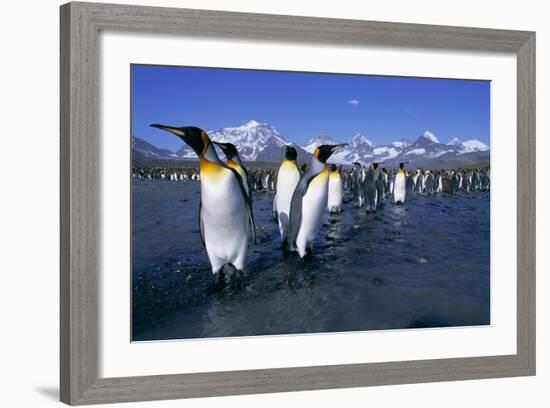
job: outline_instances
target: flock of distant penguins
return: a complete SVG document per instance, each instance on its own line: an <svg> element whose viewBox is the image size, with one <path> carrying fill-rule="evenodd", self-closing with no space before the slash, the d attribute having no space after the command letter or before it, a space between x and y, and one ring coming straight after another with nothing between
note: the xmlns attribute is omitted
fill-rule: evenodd
<svg viewBox="0 0 550 408"><path fill-rule="evenodd" d="M285 156L276 175L269 172L249 172L241 161L238 151L233 144L213 142L206 133L198 127L175 127L157 124L151 126L175 134L193 149L199 158L199 173L162 174L160 179L181 180L200 180L201 190L199 213L199 227L201 240L206 249L218 289L241 278L250 236L255 241L255 227L252 206L252 190L275 190L273 202L273 219L278 224L282 243L281 247L284 252L297 252L300 258L311 258L313 242L320 228L325 210L334 213L342 211L344 191L352 191L354 205L374 213L382 199L392 196L395 205L404 205L407 194L414 192L432 194L444 192L453 194L459 191L488 191L490 187L490 170L452 170L436 172L418 169L414 172L406 172L404 163L400 163L399 169L388 172L377 163L372 163L366 168L355 162L351 171L343 171L341 167L326 163L332 154L346 144L318 146L314 151L309 166L302 171L297 163L297 152L293 147L287 146ZM220 148L226 157L225 163L218 156L214 144Z"/></svg>

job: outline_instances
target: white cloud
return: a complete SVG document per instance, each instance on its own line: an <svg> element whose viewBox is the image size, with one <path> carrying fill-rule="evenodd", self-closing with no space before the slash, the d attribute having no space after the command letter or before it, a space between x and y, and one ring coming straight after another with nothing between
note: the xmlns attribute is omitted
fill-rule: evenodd
<svg viewBox="0 0 550 408"><path fill-rule="evenodd" d="M355 99L352 99L348 101L349 104L353 106L358 106L360 103L360 101Z"/></svg>

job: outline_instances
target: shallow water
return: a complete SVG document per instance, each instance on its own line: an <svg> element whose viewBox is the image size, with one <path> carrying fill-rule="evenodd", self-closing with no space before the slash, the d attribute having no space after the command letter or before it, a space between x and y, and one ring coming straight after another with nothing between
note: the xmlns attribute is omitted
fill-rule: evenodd
<svg viewBox="0 0 550 408"><path fill-rule="evenodd" d="M354 208L348 198L342 214L326 216L314 246L314 259L307 263L294 256L284 257L281 252L278 228L271 218L272 193L263 192L254 194L254 210L257 229L257 244L250 243L242 291L228 290L212 294L207 290L213 279L207 256L199 237L197 213L200 187L198 182L136 181L133 185L133 242L132 337L134 341L150 340L305 333L406 328L485 325L490 323L490 194L485 192L460 193L456 195L409 195L405 207L396 207L388 199L374 215Z"/></svg>

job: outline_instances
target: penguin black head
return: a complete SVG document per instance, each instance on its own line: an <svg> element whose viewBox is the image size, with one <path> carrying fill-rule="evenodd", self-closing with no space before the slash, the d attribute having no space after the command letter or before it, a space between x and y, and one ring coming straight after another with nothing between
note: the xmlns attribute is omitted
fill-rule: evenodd
<svg viewBox="0 0 550 408"><path fill-rule="evenodd" d="M379 163L375 162L374 162L371 164L372 168L376 170L378 167Z"/></svg>
<svg viewBox="0 0 550 408"><path fill-rule="evenodd" d="M404 169L405 163L399 163L399 167L400 169Z"/></svg>
<svg viewBox="0 0 550 408"><path fill-rule="evenodd" d="M216 145L221 148L227 159L227 160L231 160L237 156L238 156L238 151L234 144L230 143L212 142Z"/></svg>
<svg viewBox="0 0 550 408"><path fill-rule="evenodd" d="M330 171L333 172L335 172L337 170L337 166L333 164L329 164L328 166Z"/></svg>
<svg viewBox="0 0 550 408"><path fill-rule="evenodd" d="M288 160L292 161L296 161L297 157L297 152L295 148L291 146L286 146L285 155L285 159Z"/></svg>
<svg viewBox="0 0 550 408"><path fill-rule="evenodd" d="M158 124L152 124L149 126L161 129L174 134L179 137L194 150L197 155L199 156L203 155L207 148L210 142L208 135L201 129L193 126L187 127L175 127Z"/></svg>
<svg viewBox="0 0 550 408"><path fill-rule="evenodd" d="M346 144L339 144L335 145L322 145L317 147L314 152L314 156L322 163L326 163L328 159L335 151L341 147L346 146Z"/></svg>

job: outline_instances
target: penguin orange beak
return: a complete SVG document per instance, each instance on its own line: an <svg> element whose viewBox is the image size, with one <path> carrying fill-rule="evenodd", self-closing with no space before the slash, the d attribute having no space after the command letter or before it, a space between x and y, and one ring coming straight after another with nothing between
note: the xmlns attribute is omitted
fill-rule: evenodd
<svg viewBox="0 0 550 408"><path fill-rule="evenodd" d="M167 131L176 135L180 137L185 137L185 132L181 129L176 127L168 126L160 124L151 124L150 126L152 127L159 128L159 129Z"/></svg>

